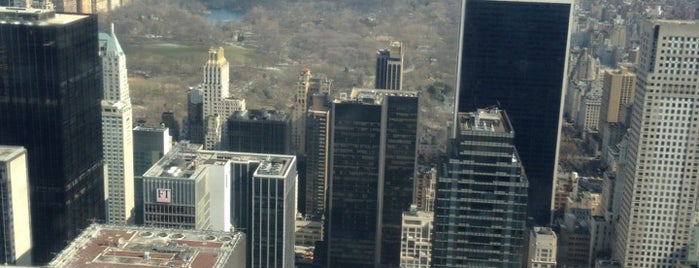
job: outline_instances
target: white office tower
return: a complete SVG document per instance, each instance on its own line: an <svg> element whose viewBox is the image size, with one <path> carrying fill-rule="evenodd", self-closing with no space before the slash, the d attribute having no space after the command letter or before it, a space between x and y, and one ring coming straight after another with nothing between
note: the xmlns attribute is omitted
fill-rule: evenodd
<svg viewBox="0 0 699 268"><path fill-rule="evenodd" d="M226 135L225 123L232 114L237 111L245 110L245 100L229 97L229 64L225 57L223 47L209 49L207 61L203 68L203 82L201 86L204 92L203 109L203 114L205 125L205 141L204 148L208 150L213 150L222 148L222 137Z"/></svg>
<svg viewBox="0 0 699 268"><path fill-rule="evenodd" d="M431 265L431 235L433 232L433 212L419 211L416 205L411 205L410 211L404 212L402 216L401 237L400 268L429 268Z"/></svg>
<svg viewBox="0 0 699 268"><path fill-rule="evenodd" d="M628 138L628 163L620 172L621 186L623 190L613 257L622 262L622 267L647 267L668 268L686 258L692 232L699 219L698 194L699 136L696 132L699 124L699 21L672 21L660 20L644 22L641 33L641 54L637 72L637 89L633 106Z"/></svg>
<svg viewBox="0 0 699 268"><path fill-rule="evenodd" d="M114 224L128 224L133 222L134 204L134 183L132 113L130 99L125 55L114 32L113 24L109 34L99 33L100 53L102 64L103 85L102 116L103 146L104 161L107 171L105 178L106 218L107 223Z"/></svg>
<svg viewBox="0 0 699 268"><path fill-rule="evenodd" d="M557 234L549 227L534 227L530 230L529 239L529 244L527 266L529 268L555 268L557 263L556 261L557 255Z"/></svg>
<svg viewBox="0 0 699 268"><path fill-rule="evenodd" d="M0 237L2 244L0 248L0 263L24 266L28 266L32 265L31 249L32 250L31 230L28 177L26 150L22 147L12 146L0 146L0 205L2 210L2 214L0 218Z"/></svg>

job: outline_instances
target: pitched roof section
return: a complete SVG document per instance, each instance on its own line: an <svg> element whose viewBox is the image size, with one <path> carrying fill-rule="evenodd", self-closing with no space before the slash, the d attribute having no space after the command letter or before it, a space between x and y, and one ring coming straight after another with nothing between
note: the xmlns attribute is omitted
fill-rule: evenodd
<svg viewBox="0 0 699 268"><path fill-rule="evenodd" d="M100 43L103 47L104 52L108 52L113 55L115 54L118 56L124 55L124 51L123 51L117 38L114 31L114 24L111 24L111 30L109 34L100 32L98 37Z"/></svg>

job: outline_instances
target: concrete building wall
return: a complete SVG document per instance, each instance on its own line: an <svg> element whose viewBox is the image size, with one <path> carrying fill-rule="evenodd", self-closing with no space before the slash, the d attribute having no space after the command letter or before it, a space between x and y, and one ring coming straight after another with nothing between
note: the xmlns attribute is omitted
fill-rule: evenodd
<svg viewBox="0 0 699 268"><path fill-rule="evenodd" d="M32 249L30 207L29 196L28 171L26 151L23 147L7 146L0 146L0 188L1 194L0 203L3 213L0 219L0 227L2 231L0 239L2 239L4 251L0 250L0 262L22 266L28 266L32 265L32 258L31 253Z"/></svg>

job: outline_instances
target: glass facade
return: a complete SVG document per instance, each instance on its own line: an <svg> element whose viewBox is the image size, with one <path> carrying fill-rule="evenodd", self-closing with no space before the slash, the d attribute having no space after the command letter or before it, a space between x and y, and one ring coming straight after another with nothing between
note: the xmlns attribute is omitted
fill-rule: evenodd
<svg viewBox="0 0 699 268"><path fill-rule="evenodd" d="M60 15L61 24L37 25L37 21L0 22L0 127L0 144L19 145L27 148L34 252L34 260L38 263L46 262L78 234L80 228L86 227L91 221L104 219L104 210L101 114L102 80L98 41L97 17L92 15Z"/></svg>
<svg viewBox="0 0 699 268"><path fill-rule="evenodd" d="M382 240L381 263L393 267L398 266L400 261L401 226L403 212L408 211L412 202L414 176L416 157L416 149L418 109L418 98L414 97L386 96L384 101L387 102L383 105L385 120L385 154L382 158L384 162L382 227Z"/></svg>
<svg viewBox="0 0 699 268"><path fill-rule="evenodd" d="M564 85L569 24L571 8L570 3L518 1L466 0L464 9L460 53L460 65L458 101L458 112L465 112L496 105L508 111L514 127L518 132L515 142L532 185L530 189L529 214L538 224L544 224L549 222L551 194L561 113L561 101Z"/></svg>
<svg viewBox="0 0 699 268"><path fill-rule="evenodd" d="M223 150L238 152L281 154L290 154L291 125L289 117L286 114L273 111L257 110L247 110L245 111L237 112L228 119L227 126L228 130L225 144L229 146L228 148L223 148Z"/></svg>
<svg viewBox="0 0 699 268"><path fill-rule="evenodd" d="M400 262L401 224L402 213L410 208L413 192L413 174L415 170L418 102L417 93L403 91L399 94L391 90L374 92L370 90L357 94L362 102L353 101L334 104L333 108L331 133L330 190L329 224L328 232L330 267L355 267L368 266L397 267Z"/></svg>
<svg viewBox="0 0 699 268"><path fill-rule="evenodd" d="M374 266L377 257L377 220L379 177L379 168L381 137L381 106L351 102L351 103L333 103L331 135L331 163L329 169L330 174L329 197L327 238L328 248L329 267L361 267Z"/></svg>
<svg viewBox="0 0 699 268"><path fill-rule="evenodd" d="M432 259L434 268L471 267L497 267L520 268L525 255L524 243L528 182L514 145L514 133L510 131L499 132L487 130L468 130L459 134L456 139L451 140L448 150L449 156L443 167L438 180L434 216L434 230Z"/></svg>

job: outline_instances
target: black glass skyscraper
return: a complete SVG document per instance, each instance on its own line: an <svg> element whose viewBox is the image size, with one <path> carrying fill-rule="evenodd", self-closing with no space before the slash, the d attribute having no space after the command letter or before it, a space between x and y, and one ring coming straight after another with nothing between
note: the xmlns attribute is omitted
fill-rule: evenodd
<svg viewBox="0 0 699 268"><path fill-rule="evenodd" d="M34 261L40 263L49 261L53 253L57 253L85 227L92 221L104 219L104 208L101 115L100 100L102 96L101 64L99 56L97 17L93 15L59 14L46 10L0 8L0 144L25 146L27 150L31 209L32 236L34 248Z"/></svg>
<svg viewBox="0 0 699 268"><path fill-rule="evenodd" d="M331 115L328 202L328 218L326 230L329 262L328 267L397 267L399 263L402 212L408 210L412 201L413 187L413 176L415 167L418 100L416 91L404 91L364 89L354 89L350 100L333 103Z"/></svg>
<svg viewBox="0 0 699 268"><path fill-rule="evenodd" d="M569 37L571 6L570 0L534 0L512 1L488 0L464 0L462 10L458 88L458 112L467 112L496 105L509 112L514 129L518 131L515 141L530 181L529 215L539 224L549 223L552 186L557 157L557 148L562 110L562 94L566 79L566 59Z"/></svg>

